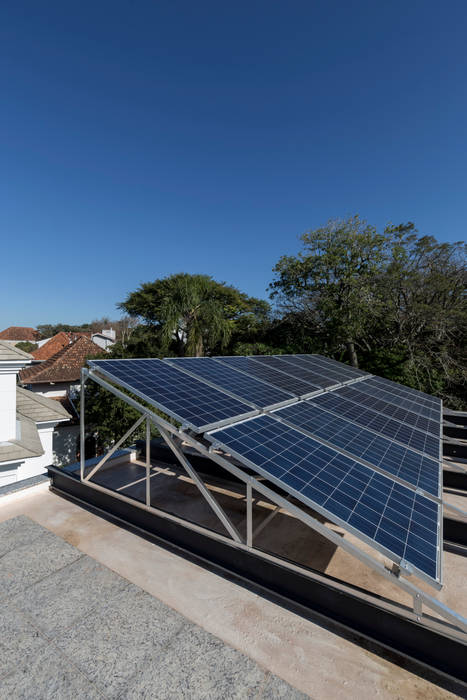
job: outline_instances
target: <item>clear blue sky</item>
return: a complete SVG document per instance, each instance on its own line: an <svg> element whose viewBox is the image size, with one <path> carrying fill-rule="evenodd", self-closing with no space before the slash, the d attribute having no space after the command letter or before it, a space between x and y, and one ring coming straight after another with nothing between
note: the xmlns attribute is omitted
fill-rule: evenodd
<svg viewBox="0 0 467 700"><path fill-rule="evenodd" d="M298 235L333 218L358 213L378 227L413 219L420 231L447 241L465 239L467 202L467 0L374 1L344 0L200 2L171 0L72 2L5 0L0 5L0 233L2 241L0 327L55 322L79 323L103 315L118 316L114 305L142 282L179 271L208 273L256 296L265 297L273 266L282 254L299 251Z"/></svg>

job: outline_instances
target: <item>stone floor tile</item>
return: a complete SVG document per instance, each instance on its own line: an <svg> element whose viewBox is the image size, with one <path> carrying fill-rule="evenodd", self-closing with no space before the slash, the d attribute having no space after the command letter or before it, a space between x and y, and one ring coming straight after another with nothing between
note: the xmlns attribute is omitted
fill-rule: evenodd
<svg viewBox="0 0 467 700"><path fill-rule="evenodd" d="M52 533L46 531L31 542L18 547L10 551L0 559L0 600L6 597L10 597L19 593L40 580L83 556L81 552Z"/></svg>
<svg viewBox="0 0 467 700"><path fill-rule="evenodd" d="M12 672L1 680L0 693L2 698L10 698L16 700L75 700L79 699L96 700L103 697L96 687L68 661L62 658L58 652L51 644L38 650L34 655L29 657Z"/></svg>
<svg viewBox="0 0 467 700"><path fill-rule="evenodd" d="M28 588L13 599L14 605L30 617L38 627L50 637L63 631L76 621L86 616L93 608L111 604L114 596L129 588L132 584L88 556L84 556Z"/></svg>
<svg viewBox="0 0 467 700"><path fill-rule="evenodd" d="M107 604L100 608L56 638L55 642L65 656L72 659L87 677L96 684L106 697L118 697L130 679L149 663L158 666L158 655L173 636L179 632L186 623L183 617L147 594L134 587L130 591L125 591Z"/></svg>
<svg viewBox="0 0 467 700"><path fill-rule="evenodd" d="M309 696L293 688L286 682L274 675L270 674L262 691L260 696L261 700L308 700Z"/></svg>
<svg viewBox="0 0 467 700"><path fill-rule="evenodd" d="M0 619L0 678L10 672L18 665L18 661L27 658L29 654L34 652L47 641L37 630L26 617L16 610L9 602L5 601L1 606Z"/></svg>
<svg viewBox="0 0 467 700"><path fill-rule="evenodd" d="M24 515L20 515L6 521L0 522L0 558L8 552L20 546L28 544L40 536L49 532L40 525Z"/></svg>
<svg viewBox="0 0 467 700"><path fill-rule="evenodd" d="M257 697L265 683L266 672L250 659L197 626L191 625L178 634L157 658L146 664L139 675L132 679L128 687L121 697L126 700L147 699L167 700L172 698L191 700L241 700Z"/></svg>

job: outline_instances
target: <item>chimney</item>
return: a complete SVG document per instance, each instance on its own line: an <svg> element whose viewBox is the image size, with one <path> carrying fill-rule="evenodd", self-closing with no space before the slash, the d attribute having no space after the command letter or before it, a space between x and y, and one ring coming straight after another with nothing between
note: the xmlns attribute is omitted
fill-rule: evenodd
<svg viewBox="0 0 467 700"><path fill-rule="evenodd" d="M116 339L116 331L112 328L108 329L102 329L102 335L103 335L113 341L117 340Z"/></svg>
<svg viewBox="0 0 467 700"><path fill-rule="evenodd" d="M4 442L16 439L16 392L17 376L20 370L32 362L32 356L7 343L0 341L0 442Z"/></svg>

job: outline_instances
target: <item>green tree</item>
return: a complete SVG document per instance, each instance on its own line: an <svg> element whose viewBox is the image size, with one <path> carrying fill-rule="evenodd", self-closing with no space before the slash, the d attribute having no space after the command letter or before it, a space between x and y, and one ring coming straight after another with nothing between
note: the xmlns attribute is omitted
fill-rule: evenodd
<svg viewBox="0 0 467 700"><path fill-rule="evenodd" d="M464 242L440 243L430 236L418 236L413 223L403 226L387 227L386 232L391 238L391 256L384 274L379 281L380 296L384 301L384 316L375 330L378 345L404 358L402 371L405 382L429 392L439 394L454 407L460 407L467 383L466 362L467 332L467 298L465 292L467 285L467 246Z"/></svg>
<svg viewBox="0 0 467 700"><path fill-rule="evenodd" d="M270 286L271 296L287 314L300 317L313 334L318 334L334 347L344 344L347 349L351 365L358 366L356 345L364 343L372 322L379 310L379 298L375 293L376 283L386 255L387 237L383 234L378 234L375 229L357 216L344 220L331 220L323 227L302 234L303 251L296 256L283 256L274 268L275 278Z"/></svg>
<svg viewBox="0 0 467 700"><path fill-rule="evenodd" d="M155 281L142 284L139 289L129 295L125 301L119 304L119 308L133 317L137 317L149 326L160 344L160 351L164 354L171 350L179 356L188 355L200 356L217 350L221 351L226 348L238 324L253 315L262 302L244 294L234 287L215 281L211 276L180 273Z"/></svg>
<svg viewBox="0 0 467 700"><path fill-rule="evenodd" d="M25 352L30 353L38 348L38 344L28 341L20 341L14 346Z"/></svg>

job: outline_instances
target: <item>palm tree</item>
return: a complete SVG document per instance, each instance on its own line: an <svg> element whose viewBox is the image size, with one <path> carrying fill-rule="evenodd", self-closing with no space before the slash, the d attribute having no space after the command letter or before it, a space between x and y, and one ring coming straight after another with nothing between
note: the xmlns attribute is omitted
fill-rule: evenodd
<svg viewBox="0 0 467 700"><path fill-rule="evenodd" d="M221 299L220 289L221 285L208 276L200 275L179 274L172 276L169 288L163 298L160 307L160 316L163 320L162 341L167 348L175 338L180 354L203 356L206 346L214 346L219 342L223 348L229 341L232 331L232 320L226 317L225 309Z"/></svg>

